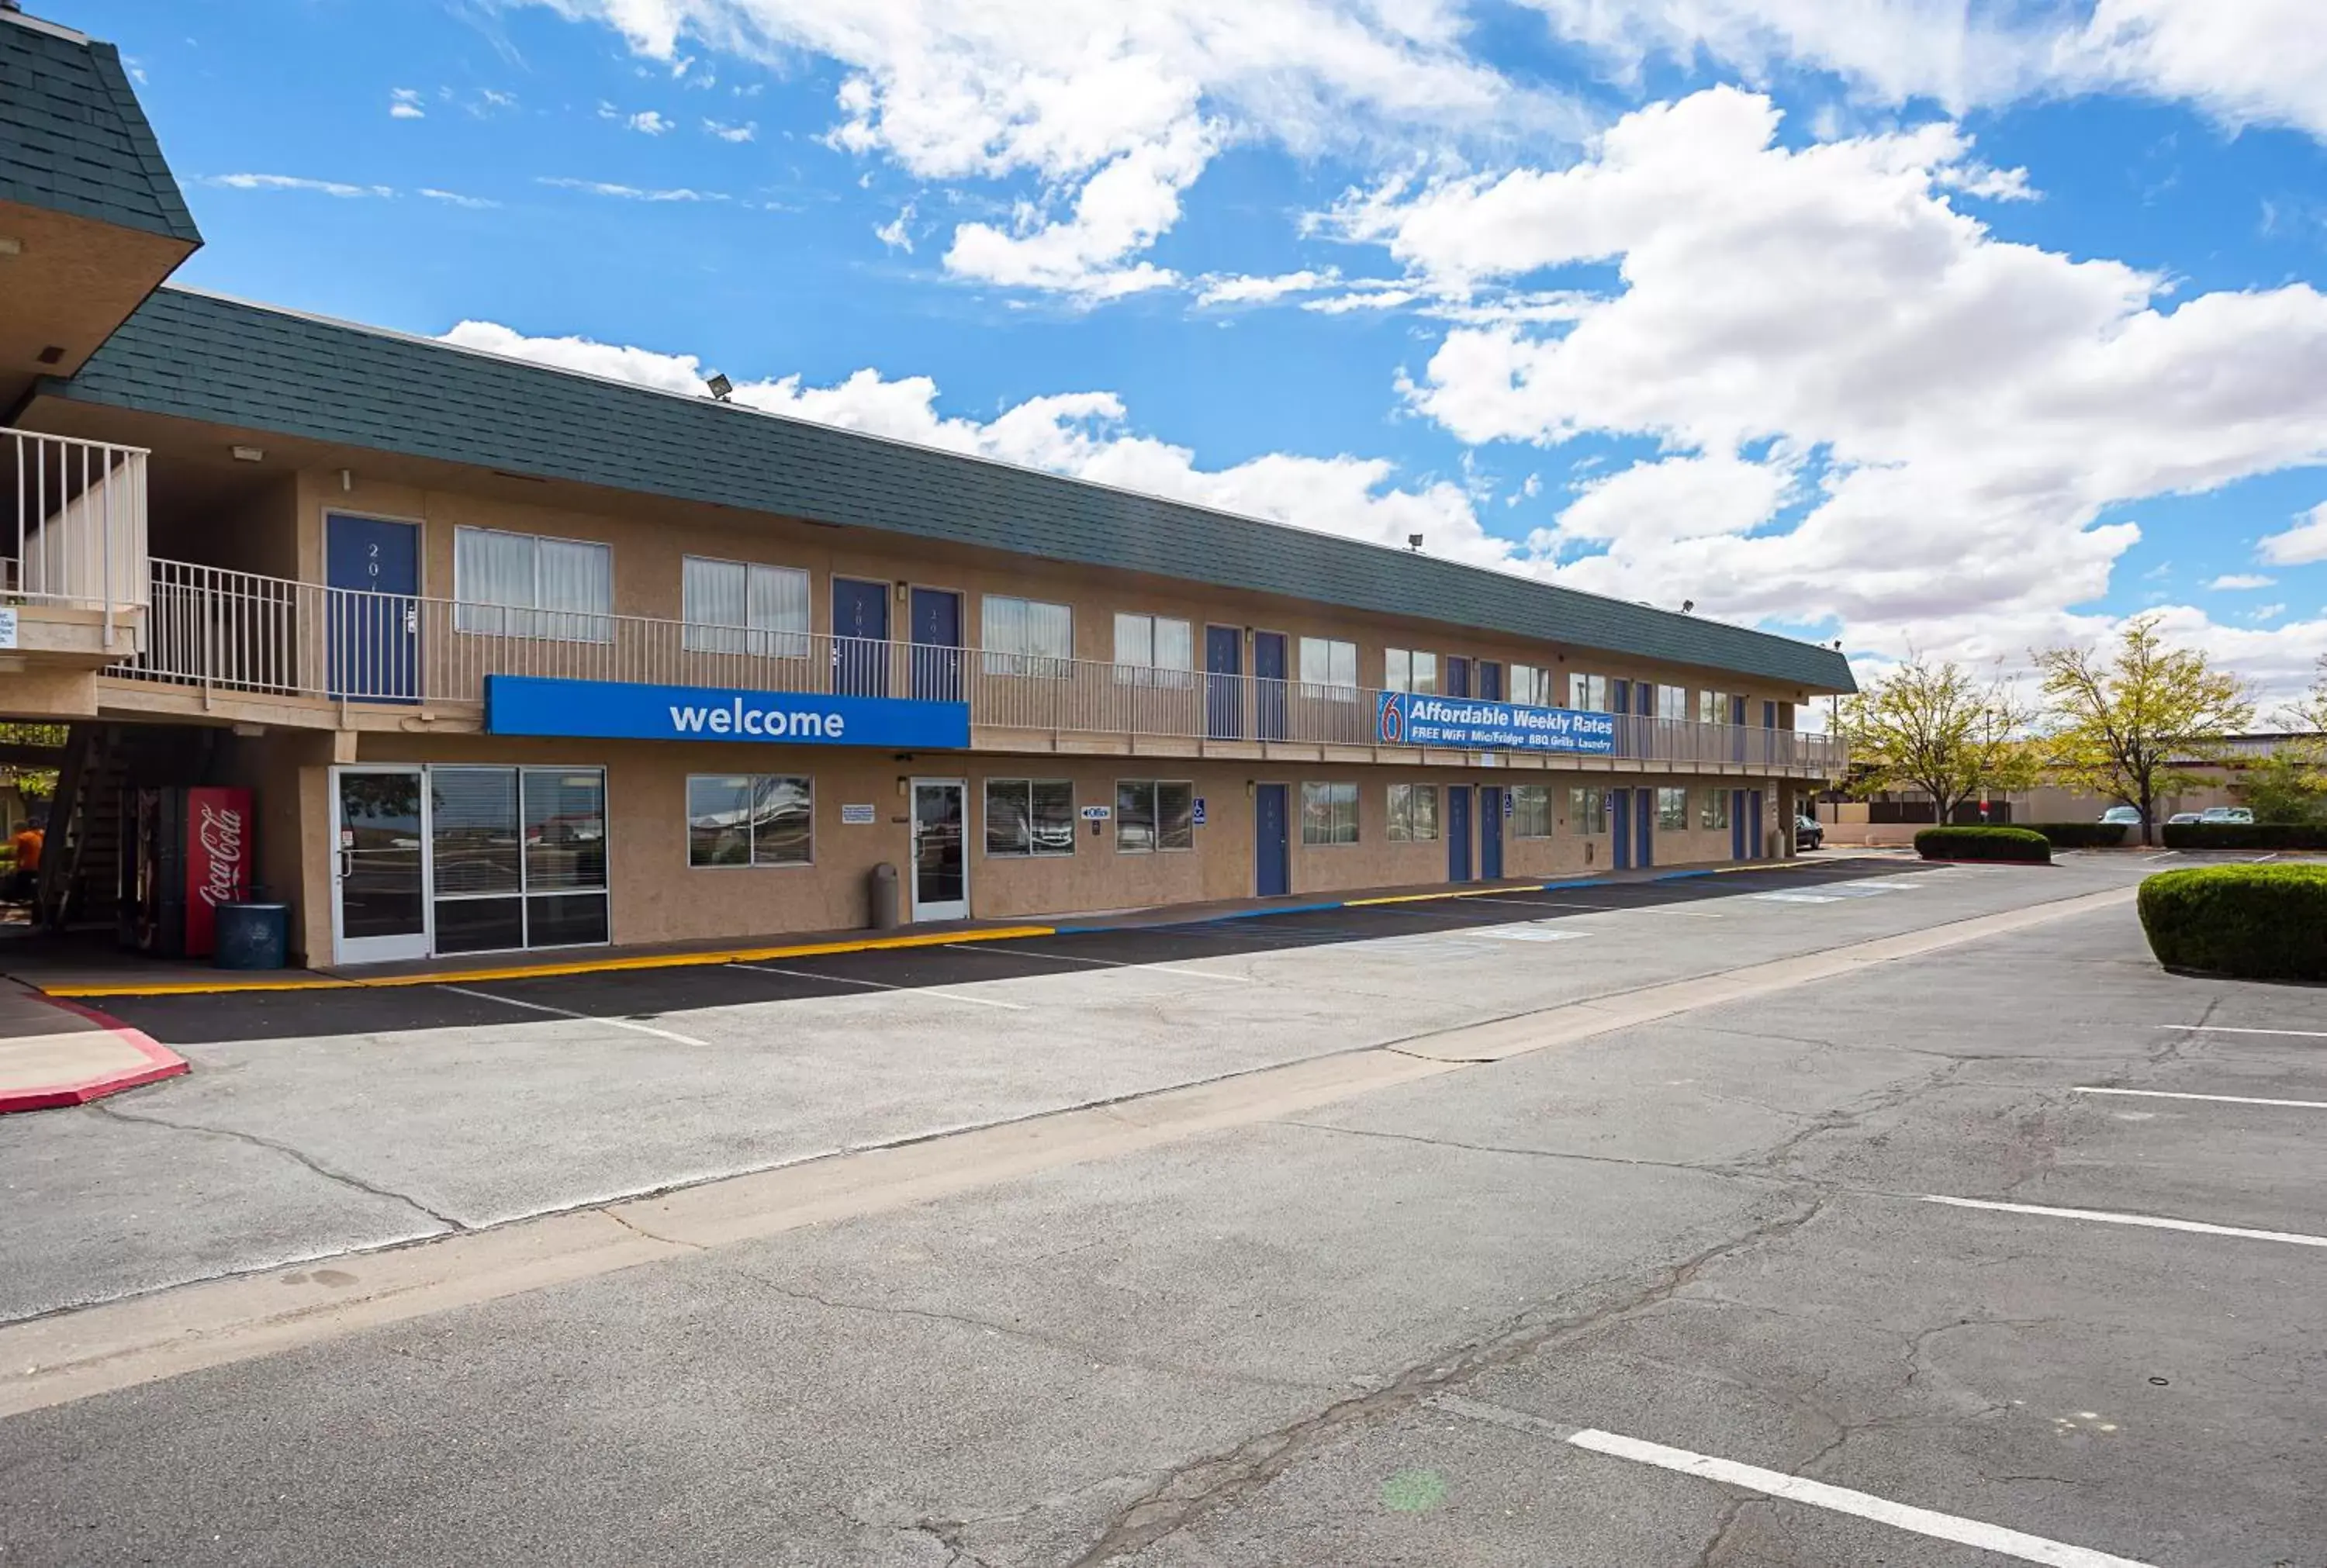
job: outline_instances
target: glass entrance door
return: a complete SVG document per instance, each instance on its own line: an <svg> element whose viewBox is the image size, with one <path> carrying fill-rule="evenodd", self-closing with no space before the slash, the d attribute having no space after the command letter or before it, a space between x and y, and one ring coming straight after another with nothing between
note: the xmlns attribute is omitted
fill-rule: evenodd
<svg viewBox="0 0 2327 1568"><path fill-rule="evenodd" d="M966 783L961 780L913 780L911 919L916 921L967 919L965 817Z"/></svg>
<svg viewBox="0 0 2327 1568"><path fill-rule="evenodd" d="M429 954L423 779L420 769L340 768L332 774L332 881L335 962L360 963L424 957Z"/></svg>

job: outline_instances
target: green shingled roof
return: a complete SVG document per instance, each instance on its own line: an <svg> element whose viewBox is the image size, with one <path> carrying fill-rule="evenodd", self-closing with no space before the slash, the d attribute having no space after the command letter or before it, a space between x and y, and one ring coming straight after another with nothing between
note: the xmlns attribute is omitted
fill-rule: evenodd
<svg viewBox="0 0 2327 1568"><path fill-rule="evenodd" d="M46 384L53 394L84 401L388 452L1150 574L1741 673L1824 690L1855 690L1840 653L1771 634L1049 474L555 369L177 288L162 288L69 381Z"/></svg>
<svg viewBox="0 0 2327 1568"><path fill-rule="evenodd" d="M201 238L113 46L24 16L0 12L0 200L62 211L199 245Z"/></svg>

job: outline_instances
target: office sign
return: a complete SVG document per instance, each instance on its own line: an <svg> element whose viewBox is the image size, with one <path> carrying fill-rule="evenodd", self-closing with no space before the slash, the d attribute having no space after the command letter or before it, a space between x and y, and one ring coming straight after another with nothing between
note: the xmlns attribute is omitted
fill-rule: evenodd
<svg viewBox="0 0 2327 1568"><path fill-rule="evenodd" d="M1603 713L1528 706L1494 701L1386 692L1379 695L1376 734L1380 744L1607 756L1615 752L1615 717Z"/></svg>
<svg viewBox="0 0 2327 1568"><path fill-rule="evenodd" d="M905 750L967 750L969 739L968 708L961 702L782 693L492 675L485 678L485 732L495 734L861 746Z"/></svg>
<svg viewBox="0 0 2327 1568"><path fill-rule="evenodd" d="M0 649L14 649L18 647L19 624L18 611L14 608L0 608Z"/></svg>

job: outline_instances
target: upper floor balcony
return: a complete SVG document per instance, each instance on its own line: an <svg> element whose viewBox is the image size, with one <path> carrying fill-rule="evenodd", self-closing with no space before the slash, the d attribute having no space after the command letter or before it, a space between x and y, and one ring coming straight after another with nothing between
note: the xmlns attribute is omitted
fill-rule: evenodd
<svg viewBox="0 0 2327 1568"><path fill-rule="evenodd" d="M147 555L146 452L141 448L0 427L0 474L8 481L5 499L0 499L0 669L72 679L138 653L151 578Z"/></svg>
<svg viewBox="0 0 2327 1568"><path fill-rule="evenodd" d="M199 707L267 722L336 726L477 730L484 725L486 678L497 676L762 693L898 698L964 705L977 750L1637 770L1644 764L1674 770L1824 778L1839 775L1844 753L1828 737L1783 730L1629 715L1593 715L1585 738L1567 749L1533 750L1527 742L1436 744L1422 725L1385 723L1383 694L1371 688L622 615L532 609L342 589L160 560L153 564L147 648L107 672L116 705L178 712Z"/></svg>

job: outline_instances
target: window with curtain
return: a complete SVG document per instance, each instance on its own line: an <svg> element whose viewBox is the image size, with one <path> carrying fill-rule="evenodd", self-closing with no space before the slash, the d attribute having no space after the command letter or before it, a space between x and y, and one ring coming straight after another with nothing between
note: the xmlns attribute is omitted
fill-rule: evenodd
<svg viewBox="0 0 2327 1568"><path fill-rule="evenodd" d="M1731 702L1728 695L1718 691L1700 690L1698 694L1699 704L1697 718L1700 723L1725 724L1731 722Z"/></svg>
<svg viewBox="0 0 2327 1568"><path fill-rule="evenodd" d="M1386 836L1389 842L1431 842L1439 839L1438 789L1435 784L1392 784L1388 786Z"/></svg>
<svg viewBox="0 0 2327 1568"><path fill-rule="evenodd" d="M1582 835L1603 835L1608 832L1607 790L1599 787L1575 787L1570 789L1569 819L1572 829Z"/></svg>
<svg viewBox="0 0 2327 1568"><path fill-rule="evenodd" d="M1193 849L1193 788L1192 780L1118 780L1116 808L1117 851L1131 854L1184 851Z"/></svg>
<svg viewBox="0 0 2327 1568"><path fill-rule="evenodd" d="M1657 790L1658 825L1660 829L1674 830L1686 830L1688 826L1687 790L1681 788L1660 788Z"/></svg>
<svg viewBox="0 0 2327 1568"><path fill-rule="evenodd" d="M1513 837L1519 838L1543 839L1552 837L1551 787L1540 785L1519 785L1510 788L1510 812Z"/></svg>
<svg viewBox="0 0 2327 1568"><path fill-rule="evenodd" d="M1440 689L1438 656L1434 652L1388 649L1385 652L1385 690L1421 695L1436 695Z"/></svg>
<svg viewBox="0 0 2327 1568"><path fill-rule="evenodd" d="M1352 701L1357 697L1357 649L1354 642L1303 636L1299 644L1299 682L1311 689L1308 695Z"/></svg>
<svg viewBox="0 0 2327 1568"><path fill-rule="evenodd" d="M464 527L455 528L455 629L463 632L569 641L609 642L612 641L611 547L602 544Z"/></svg>
<svg viewBox="0 0 2327 1568"><path fill-rule="evenodd" d="M1726 829L1730 825L1730 792L1725 789L1711 789L1704 791L1700 808L1699 826L1706 829Z"/></svg>
<svg viewBox="0 0 2327 1568"><path fill-rule="evenodd" d="M1116 680L1119 683L1185 687L1192 686L1193 653L1192 623L1176 618L1118 612L1115 617L1115 649Z"/></svg>
<svg viewBox="0 0 2327 1568"><path fill-rule="evenodd" d="M1508 673L1509 701L1518 705L1547 707L1557 705L1551 673L1543 667L1515 664L1509 667Z"/></svg>
<svg viewBox="0 0 2327 1568"><path fill-rule="evenodd" d="M1065 678L1070 675L1073 649L1071 611L1069 606L991 593L983 597L981 607L981 637L987 673Z"/></svg>
<svg viewBox="0 0 2327 1568"><path fill-rule="evenodd" d="M1569 708L1593 712L1608 712L1611 697L1609 677L1602 675L1589 675L1578 672L1570 674Z"/></svg>
<svg viewBox="0 0 2327 1568"><path fill-rule="evenodd" d="M798 569L689 555L683 560L683 645L687 650L798 658L809 654L809 574Z"/></svg>
<svg viewBox="0 0 2327 1568"><path fill-rule="evenodd" d="M693 867L804 865L813 862L813 783L808 776L732 774L687 776L688 864Z"/></svg>
<svg viewBox="0 0 2327 1568"><path fill-rule="evenodd" d="M1686 720L1689 713L1687 689L1680 686L1660 685L1655 688L1655 715L1662 719Z"/></svg>
<svg viewBox="0 0 2327 1568"><path fill-rule="evenodd" d="M1302 822L1303 842L1306 845L1353 845L1359 843L1358 786L1354 783L1304 783L1302 787Z"/></svg>
<svg viewBox="0 0 2327 1568"><path fill-rule="evenodd" d="M1072 782L1061 779L995 779L986 781L986 854L990 857L1062 856L1075 853L1075 811Z"/></svg>

